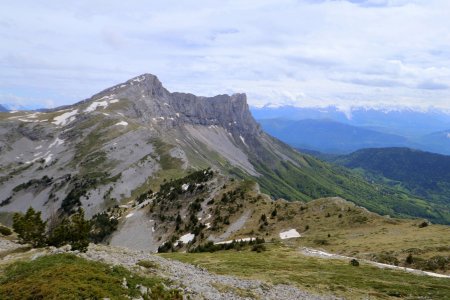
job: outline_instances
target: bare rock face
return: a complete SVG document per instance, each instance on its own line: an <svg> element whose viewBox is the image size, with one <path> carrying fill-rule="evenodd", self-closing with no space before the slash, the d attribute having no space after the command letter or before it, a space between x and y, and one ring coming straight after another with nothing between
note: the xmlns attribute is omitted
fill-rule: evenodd
<svg viewBox="0 0 450 300"><path fill-rule="evenodd" d="M233 133L238 131L247 135L253 135L262 131L250 113L245 94L221 95L210 97L202 97L186 93L172 93L165 89L157 77L151 74L143 74L128 81L103 91L84 102L100 100L106 98L111 98L126 99L132 102L132 107L128 109L125 113L128 117L137 118L144 122L157 122L161 125L170 127L179 126L183 124L200 125L215 125L223 127Z"/></svg>

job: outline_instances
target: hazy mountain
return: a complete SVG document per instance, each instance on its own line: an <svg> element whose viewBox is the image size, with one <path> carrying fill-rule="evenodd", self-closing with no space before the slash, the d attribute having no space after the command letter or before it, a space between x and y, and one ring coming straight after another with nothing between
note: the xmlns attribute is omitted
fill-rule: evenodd
<svg viewBox="0 0 450 300"><path fill-rule="evenodd" d="M405 146L413 144L405 138L397 135L383 133L368 129L354 126L327 119L322 119L318 120L308 119L296 121L281 119L263 119L259 121L265 131L294 147L318 151L328 153L348 153L362 148L396 146Z"/></svg>
<svg viewBox="0 0 450 300"><path fill-rule="evenodd" d="M386 133L395 134L414 139L430 133L445 130L450 128L450 114L439 110L417 111L410 109L389 110L385 109L377 109L355 108L344 112L335 107L317 108L304 108L288 106L276 107L250 108L256 120L280 118L291 120L314 119L329 119L355 126L367 128Z"/></svg>
<svg viewBox="0 0 450 300"><path fill-rule="evenodd" d="M8 110L6 107L0 104L0 112L7 112Z"/></svg>
<svg viewBox="0 0 450 300"><path fill-rule="evenodd" d="M444 130L446 131L435 132L424 136L419 139L418 142L422 144L424 149L432 152L441 153L445 154L450 155L450 130Z"/></svg>
<svg viewBox="0 0 450 300"><path fill-rule="evenodd" d="M443 210L450 211L450 156L443 155L406 148L383 148L379 149L367 149L359 150L351 154L331 159L331 161L352 169L361 169L365 171L365 175L368 179L386 183L403 188L414 194L443 206Z"/></svg>
<svg viewBox="0 0 450 300"><path fill-rule="evenodd" d="M237 178L250 179L259 183L261 190L275 198L282 197L286 199L307 201L322 197L339 196L379 213L404 216L409 215L428 218L437 222L448 222L450 217L442 215L438 208L422 200L386 187L369 183L345 169L327 164L308 155L304 155L265 133L255 121L250 113L244 94L198 97L192 94L172 93L166 90L154 75L145 74L105 90L88 99L74 105L45 111L6 113L0 114L0 217L4 220L10 218L12 212L26 210L30 205L42 211L45 218L56 212L66 214L83 205L88 217L119 205L123 205L160 188L162 182L181 178L196 170L211 167L225 176L232 175Z"/></svg>

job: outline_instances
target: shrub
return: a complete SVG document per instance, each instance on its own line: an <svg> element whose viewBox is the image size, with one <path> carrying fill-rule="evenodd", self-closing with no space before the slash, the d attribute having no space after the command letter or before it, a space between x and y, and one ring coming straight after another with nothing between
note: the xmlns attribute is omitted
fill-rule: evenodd
<svg viewBox="0 0 450 300"><path fill-rule="evenodd" d="M226 250L231 250L233 249L238 251L245 247L249 245L253 245L252 250L253 251L261 252L266 250L264 245L265 241L263 238L257 238L251 241L238 241L234 240L230 243L224 244L215 244L211 241L207 242L206 244L200 245L196 247L189 250L190 253L210 252L212 253L217 251Z"/></svg>
<svg viewBox="0 0 450 300"><path fill-rule="evenodd" d="M423 228L428 226L429 225L427 221L425 221L421 223L417 226L420 228Z"/></svg>
<svg viewBox="0 0 450 300"><path fill-rule="evenodd" d="M382 252L378 254L375 254L374 256L374 260L378 262L388 264L397 266L399 265L399 261L396 256L394 256L392 252Z"/></svg>
<svg viewBox="0 0 450 300"><path fill-rule="evenodd" d="M353 259L350 261L350 265L355 266L359 266L359 261L355 259Z"/></svg>
<svg viewBox="0 0 450 300"><path fill-rule="evenodd" d="M323 239L318 239L314 240L314 243L318 245L328 245L329 243L327 240Z"/></svg>
<svg viewBox="0 0 450 300"><path fill-rule="evenodd" d="M174 250L173 242L172 241L168 241L159 246L157 251L158 253L162 253L173 252Z"/></svg>
<svg viewBox="0 0 450 300"><path fill-rule="evenodd" d="M254 251L256 251L258 253L265 251L266 249L265 245L261 244L257 244L253 245L253 246L251 250Z"/></svg>
<svg viewBox="0 0 450 300"><path fill-rule="evenodd" d="M141 260L136 263L139 266L143 267L147 269L158 269L159 267L157 263L147 260Z"/></svg>
<svg viewBox="0 0 450 300"><path fill-rule="evenodd" d="M405 261L407 264L412 264L414 261L412 254L410 253L407 257Z"/></svg>
<svg viewBox="0 0 450 300"><path fill-rule="evenodd" d="M0 225L0 234L4 236L8 236L12 234L12 232L10 228Z"/></svg>
<svg viewBox="0 0 450 300"><path fill-rule="evenodd" d="M275 218L277 215L277 209L276 208L272 211L271 216L273 218Z"/></svg>

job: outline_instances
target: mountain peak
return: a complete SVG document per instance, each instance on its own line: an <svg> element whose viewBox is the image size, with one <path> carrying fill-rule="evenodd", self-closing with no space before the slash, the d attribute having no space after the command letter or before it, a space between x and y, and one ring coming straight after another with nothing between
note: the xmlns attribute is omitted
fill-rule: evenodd
<svg viewBox="0 0 450 300"><path fill-rule="evenodd" d="M237 93L230 95L224 94L211 97L197 96L189 93L171 92L165 89L158 77L152 74L146 73L135 77L123 83L116 85L101 92L93 96L84 102L94 103L98 101L97 107L110 104L108 101L118 101L123 102L119 109L122 115L139 120L144 123L157 123L165 127L169 127L180 126L181 124L204 125L219 125L233 132L235 131L242 136L250 136L260 132L259 126L252 117L248 107L246 94L242 93ZM105 105L102 101L108 102Z"/></svg>
<svg viewBox="0 0 450 300"><path fill-rule="evenodd" d="M133 78L127 81L126 84L134 85L135 84L142 84L149 85L162 86L162 84L156 75L150 74L151 73L147 73L140 75Z"/></svg>

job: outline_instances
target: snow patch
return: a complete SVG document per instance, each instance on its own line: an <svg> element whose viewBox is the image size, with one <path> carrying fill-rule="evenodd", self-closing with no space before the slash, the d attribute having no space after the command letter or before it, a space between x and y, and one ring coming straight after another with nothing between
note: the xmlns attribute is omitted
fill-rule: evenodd
<svg viewBox="0 0 450 300"><path fill-rule="evenodd" d="M205 223L206 229L209 229L211 226L209 222L207 223Z"/></svg>
<svg viewBox="0 0 450 300"><path fill-rule="evenodd" d="M109 102L110 104L117 103L120 101L118 99L114 99Z"/></svg>
<svg viewBox="0 0 450 300"><path fill-rule="evenodd" d="M134 214L135 213L130 213L126 215L125 218L129 218L133 216Z"/></svg>
<svg viewBox="0 0 450 300"><path fill-rule="evenodd" d="M140 82L144 80L145 78L143 75L142 77L138 77L132 80L134 82Z"/></svg>
<svg viewBox="0 0 450 300"><path fill-rule="evenodd" d="M30 120L21 118L17 119L22 122L29 122L27 123L34 122L39 122L36 120Z"/></svg>
<svg viewBox="0 0 450 300"><path fill-rule="evenodd" d="M48 156L44 158L45 162L45 164L48 164L52 159L53 154L49 154Z"/></svg>
<svg viewBox="0 0 450 300"><path fill-rule="evenodd" d="M40 156L37 157L30 161L27 161L26 164L34 163L35 162L45 157L50 154L50 151L47 151L44 155ZM39 153L34 155L35 156L36 156L42 153L40 151ZM22 156L23 156L23 154L19 155Z"/></svg>
<svg viewBox="0 0 450 300"><path fill-rule="evenodd" d="M183 191L187 191L189 187L189 184L183 184L181 188L182 188Z"/></svg>
<svg viewBox="0 0 450 300"><path fill-rule="evenodd" d="M104 96L99 99L96 100L98 101L106 99L108 100L114 97L114 95L107 95L109 96Z"/></svg>
<svg viewBox="0 0 450 300"><path fill-rule="evenodd" d="M101 107L106 108L108 106L108 102L106 101L96 101L92 103L85 109L84 113L85 112L87 112L87 113L95 111L98 107Z"/></svg>
<svg viewBox="0 0 450 300"><path fill-rule="evenodd" d="M241 135L239 136L244 145L248 147L248 146L245 141L244 137L242 137Z"/></svg>
<svg viewBox="0 0 450 300"><path fill-rule="evenodd" d="M56 138L54 142L53 142L49 145L48 149L53 148L51 147L62 145L64 142L65 141L58 138Z"/></svg>
<svg viewBox="0 0 450 300"><path fill-rule="evenodd" d="M195 235L191 233L187 233L189 234L186 234L180 237L181 238L177 241L184 243L182 244L186 244L190 242L194 239Z"/></svg>
<svg viewBox="0 0 450 300"><path fill-rule="evenodd" d="M297 231L296 229L290 229L290 230L282 232L281 231L279 235L281 239L285 239L296 238L301 237L301 236Z"/></svg>
<svg viewBox="0 0 450 300"><path fill-rule="evenodd" d="M38 145L40 146L35 147L35 150L41 149L42 147L42 145Z"/></svg>
<svg viewBox="0 0 450 300"><path fill-rule="evenodd" d="M115 124L117 126L127 126L128 124L128 122L124 121L122 121Z"/></svg>
<svg viewBox="0 0 450 300"><path fill-rule="evenodd" d="M76 109L69 112L64 113L58 116L53 118L54 121L52 123L59 126L64 126L75 120L75 116L77 115L78 111L78 109Z"/></svg>

